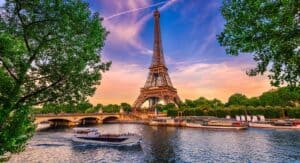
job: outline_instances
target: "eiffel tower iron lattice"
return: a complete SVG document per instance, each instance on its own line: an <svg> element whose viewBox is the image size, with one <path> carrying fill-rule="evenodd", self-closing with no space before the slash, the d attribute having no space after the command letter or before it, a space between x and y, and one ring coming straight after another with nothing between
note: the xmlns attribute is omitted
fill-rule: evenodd
<svg viewBox="0 0 300 163"><path fill-rule="evenodd" d="M161 37L160 24L159 20L160 18L160 14L157 8L154 12L154 42L152 62L150 67L149 70L150 70L145 84L143 88L141 88L140 93L140 94L134 103L133 106L134 109L140 109L142 105L145 101L149 100L149 108L153 108L160 100L162 100L166 103L173 103L177 104L181 101L177 93L177 91L173 86L170 78L168 73L168 69L166 66L164 58L162 43Z"/></svg>

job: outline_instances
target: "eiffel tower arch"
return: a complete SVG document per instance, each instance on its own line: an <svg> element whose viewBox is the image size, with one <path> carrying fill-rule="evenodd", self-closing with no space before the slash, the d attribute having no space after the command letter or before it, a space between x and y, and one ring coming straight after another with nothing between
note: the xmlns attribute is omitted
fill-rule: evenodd
<svg viewBox="0 0 300 163"><path fill-rule="evenodd" d="M165 104L170 103L179 104L180 100L179 96L178 96L177 91L173 86L170 78L168 73L168 69L165 63L162 44L160 26L159 18L160 20L160 14L157 8L154 12L154 43L152 61L146 82L143 88L141 88L140 93L133 105L133 109L140 109L143 104L147 101L149 102L149 108L152 108L162 100Z"/></svg>

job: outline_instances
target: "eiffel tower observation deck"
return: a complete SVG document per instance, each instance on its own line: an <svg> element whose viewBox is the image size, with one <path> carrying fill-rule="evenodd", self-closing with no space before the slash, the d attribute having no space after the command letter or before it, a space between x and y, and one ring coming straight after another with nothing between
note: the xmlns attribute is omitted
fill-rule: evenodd
<svg viewBox="0 0 300 163"><path fill-rule="evenodd" d="M170 78L168 73L168 69L166 66L164 58L160 26L160 14L157 8L154 12L154 43L152 60L151 65L149 68L149 73L144 87L140 89L140 94L134 103L133 107L136 109L140 109L144 103L148 102L148 108L153 109L157 103L161 103L165 104L170 103L178 104L181 100L177 94L177 90L173 86Z"/></svg>

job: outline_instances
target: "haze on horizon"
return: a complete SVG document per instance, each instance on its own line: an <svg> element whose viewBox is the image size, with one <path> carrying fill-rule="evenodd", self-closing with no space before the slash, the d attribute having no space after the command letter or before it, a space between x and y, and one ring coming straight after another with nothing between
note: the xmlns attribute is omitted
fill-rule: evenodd
<svg viewBox="0 0 300 163"><path fill-rule="evenodd" d="M263 92L271 89L267 76L250 77L246 75L245 71L256 66L252 60L252 56L247 54L236 57L226 55L225 50L217 42L216 35L222 31L225 21L220 13L221 1L201 0L203 1L181 0L158 1L156 0L129 0L121 1L99 0L87 0L93 12L97 11L104 19L103 23L106 29L110 32L107 38L102 54L102 59L112 61L112 66L110 70L104 74L95 94L90 100L93 104L101 103L104 104L126 102L132 104L137 97L146 80L152 56L153 38L153 12L156 7L160 10L161 16L160 20L164 53L170 76L174 86L177 90L179 95L182 100L189 99L195 99L201 96L205 97L209 99L216 98L221 99L224 103L232 93L243 93L249 97L258 96Z"/></svg>

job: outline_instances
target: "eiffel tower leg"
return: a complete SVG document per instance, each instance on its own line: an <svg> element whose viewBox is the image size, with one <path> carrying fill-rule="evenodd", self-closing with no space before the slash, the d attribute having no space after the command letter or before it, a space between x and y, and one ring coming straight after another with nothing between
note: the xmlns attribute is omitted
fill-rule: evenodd
<svg viewBox="0 0 300 163"><path fill-rule="evenodd" d="M135 112L139 109L140 109L142 104L146 101L146 97L141 94L140 94L137 99L134 103L133 108L134 112Z"/></svg>

